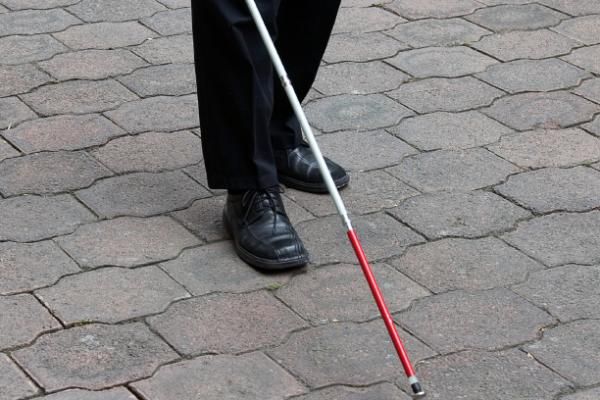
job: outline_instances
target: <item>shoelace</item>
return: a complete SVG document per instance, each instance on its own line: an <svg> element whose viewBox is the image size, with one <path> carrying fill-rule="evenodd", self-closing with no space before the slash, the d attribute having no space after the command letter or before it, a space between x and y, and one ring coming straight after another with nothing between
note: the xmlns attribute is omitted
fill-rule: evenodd
<svg viewBox="0 0 600 400"><path fill-rule="evenodd" d="M266 199L268 202L268 207L261 207L262 212L258 213L258 217L262 216L267 210L273 211L275 215L273 221L272 234L274 235L276 231L277 217L280 213L277 209L277 204L275 200L275 194L284 193L283 187L278 186L259 190L248 190L242 197L242 207L245 207L246 209L243 219L244 223L246 226L250 224L248 218L253 207L252 206L258 197L260 202Z"/></svg>

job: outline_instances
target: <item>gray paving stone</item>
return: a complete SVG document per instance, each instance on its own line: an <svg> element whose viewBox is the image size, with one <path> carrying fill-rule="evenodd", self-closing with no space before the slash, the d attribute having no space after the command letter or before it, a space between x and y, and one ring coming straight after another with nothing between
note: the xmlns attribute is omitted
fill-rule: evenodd
<svg viewBox="0 0 600 400"><path fill-rule="evenodd" d="M382 320L376 320L365 324L342 323L326 325L293 334L286 344L272 350L267 351L270 356L308 384L312 388L335 384L368 385L404 375L398 365L398 357L390 341ZM434 355L433 351L417 341L407 333L399 329L399 333L414 363Z"/></svg>
<svg viewBox="0 0 600 400"><path fill-rule="evenodd" d="M541 3L562 11L571 15L578 15L595 14L600 13L600 5L597 1L593 0L579 0L575 1L571 0L540 0Z"/></svg>
<svg viewBox="0 0 600 400"><path fill-rule="evenodd" d="M196 165L184 168L183 170L186 174L199 183L205 188L207 188L212 194L217 195L223 195L227 193L227 191L223 189L208 189L208 185L206 171L205 167L204 162L202 162Z"/></svg>
<svg viewBox="0 0 600 400"><path fill-rule="evenodd" d="M596 78L594 79L590 79L584 82L577 88L573 90L573 92L590 100L600 104L600 78Z"/></svg>
<svg viewBox="0 0 600 400"><path fill-rule="evenodd" d="M168 133L158 133L152 132L134 136L127 136L115 139L102 147L92 151L92 155L113 171L120 173L136 171L155 172L168 169L176 169L199 163L202 159L201 141L197 136L187 131Z"/></svg>
<svg viewBox="0 0 600 400"><path fill-rule="evenodd" d="M471 77L464 77L455 79L433 78L403 84L399 89L388 93L388 95L403 104L420 113L428 113L438 111L464 111L483 106L489 105L496 99L505 93L483 82Z"/></svg>
<svg viewBox="0 0 600 400"><path fill-rule="evenodd" d="M178 8L189 7L190 5L190 0L158 0L160 3L170 8L174 9ZM586 1L588 0L583 0Z"/></svg>
<svg viewBox="0 0 600 400"><path fill-rule="evenodd" d="M392 10L398 13L402 16L411 19L416 19L432 17L433 18L444 18L469 14L477 9L482 7L482 4L472 0L446 0L443 2L432 0L424 0L416 2L411 0L395 0L387 6Z"/></svg>
<svg viewBox="0 0 600 400"><path fill-rule="evenodd" d="M395 127L387 130L419 149L429 151L443 149L467 149L497 142L501 136L514 132L513 131L477 111L459 113L450 113L440 112L419 116L405 120Z"/></svg>
<svg viewBox="0 0 600 400"><path fill-rule="evenodd" d="M431 19L415 21L397 25L394 29L385 32L402 42L414 47L441 46L461 45L477 41L483 36L491 33L491 32L476 25L463 20L463 19L454 18L452 19Z"/></svg>
<svg viewBox="0 0 600 400"><path fill-rule="evenodd" d="M17 346L26 344L32 341L39 335L47 331L61 327L57 320L30 294L23 294L12 296L0 297L0 322L3 328L0 334L0 349L6 349Z"/></svg>
<svg viewBox="0 0 600 400"><path fill-rule="evenodd" d="M324 132L329 132L347 129L358 130L372 130L397 124L403 119L414 114L412 111L389 98L381 94L359 95L352 95L349 94L318 99L312 102L305 107L308 118L317 128Z"/></svg>
<svg viewBox="0 0 600 400"><path fill-rule="evenodd" d="M136 400L136 397L124 388L121 387L102 391L89 391L78 389L71 389L42 397L43 400Z"/></svg>
<svg viewBox="0 0 600 400"><path fill-rule="evenodd" d="M497 61L465 46L457 46L455 47L431 47L403 52L388 60L389 63L418 78L437 77L458 77L484 71L488 67L497 63Z"/></svg>
<svg viewBox="0 0 600 400"><path fill-rule="evenodd" d="M596 333L600 327L600 321L596 320L574 322L556 327L546 331L542 340L533 344L527 345L524 349L550 368L578 385L585 386L594 385L600 382L600 373L596 367L600 361L600 338Z"/></svg>
<svg viewBox="0 0 600 400"><path fill-rule="evenodd" d="M339 10L335 25L333 29L333 34L350 32L357 33L362 33L367 32L380 31L394 27L397 24L405 21L405 20L381 8L372 7L366 8L342 8Z"/></svg>
<svg viewBox="0 0 600 400"><path fill-rule="evenodd" d="M64 192L73 190L88 186L98 179L112 175L112 173L84 152L53 152L33 154L7 160L0 163L0 193L7 197L22 194L40 194Z"/></svg>
<svg viewBox="0 0 600 400"><path fill-rule="evenodd" d="M366 216L354 217L352 222L370 262L401 254L406 246L423 242L422 237L389 216L384 214L373 214ZM337 215L311 221L303 222L296 227L311 255L311 261L316 264L321 264L337 262L356 263L358 262L350 244L346 239L346 231Z"/></svg>
<svg viewBox="0 0 600 400"><path fill-rule="evenodd" d="M194 63L194 57L192 35L178 35L151 40L132 49L134 52L152 64L187 63Z"/></svg>
<svg viewBox="0 0 600 400"><path fill-rule="evenodd" d="M515 30L530 30L554 26L568 16L543 6L536 4L526 4L524 5L504 5L481 9L470 15L465 17L468 20L497 32Z"/></svg>
<svg viewBox="0 0 600 400"><path fill-rule="evenodd" d="M191 13L189 8L182 8L178 9L159 12L149 17L142 19L144 24L162 35L172 35L192 32Z"/></svg>
<svg viewBox="0 0 600 400"><path fill-rule="evenodd" d="M66 51L66 47L50 35L42 34L43 35L21 36L12 36L0 38L0 52L3 56L0 62L0 64L5 64L12 65L21 64L48 59L57 54Z"/></svg>
<svg viewBox="0 0 600 400"><path fill-rule="evenodd" d="M580 46L579 42L561 35L555 32L545 29L533 31L517 31L502 33L484 37L478 42L471 45L477 49L491 55L504 61L509 61L519 59L539 59L557 56L567 54L575 47Z"/></svg>
<svg viewBox="0 0 600 400"><path fill-rule="evenodd" d="M494 185L505 179L509 175L519 171L518 168L484 149L476 148L467 150L441 150L433 152L424 153L402 160L399 165L387 170L394 176L423 192L460 190L458 191L466 191Z"/></svg>
<svg viewBox="0 0 600 400"><path fill-rule="evenodd" d="M16 365L4 354L0 353L0 400L17 400L37 394L38 390L36 387Z"/></svg>
<svg viewBox="0 0 600 400"><path fill-rule="evenodd" d="M52 81L52 78L32 65L26 64L28 65L14 66L0 66L0 96L3 97L22 93L30 91L32 89Z"/></svg>
<svg viewBox="0 0 600 400"><path fill-rule="evenodd" d="M125 77L120 78L119 81L136 93L142 97L161 95L182 95L196 92L196 84L194 68L194 64L177 64L173 65L156 66L140 69Z"/></svg>
<svg viewBox="0 0 600 400"><path fill-rule="evenodd" d="M196 400L200 392L204 399L211 400L221 399L234 400L277 400L305 393L306 388L277 364L261 353L252 353L238 356L231 356L225 355L200 357L196 359L162 367L151 379L132 384L136 391L146 398L151 398L155 400L170 400L175 392L178 400Z"/></svg>
<svg viewBox="0 0 600 400"><path fill-rule="evenodd" d="M0 240L17 241L22 242L39 240L70 233L83 223L95 220L94 215L72 197L69 194L49 197L31 196L24 196L8 199L0 200L0 218L3 222L0 226Z"/></svg>
<svg viewBox="0 0 600 400"><path fill-rule="evenodd" d="M163 337L180 352L190 356L210 352L227 353L238 353L279 344L293 331L306 327L308 324L265 291L245 294L219 294L187 300L174 304L164 314L147 319L153 329ZM190 315L195 316L190 321Z"/></svg>
<svg viewBox="0 0 600 400"><path fill-rule="evenodd" d="M162 261L176 257L183 249L200 244L199 240L171 219L163 216L152 218L121 218L81 226L74 234L57 239L61 247L84 267L116 266L131 267Z"/></svg>
<svg viewBox="0 0 600 400"><path fill-rule="evenodd" d="M177 358L177 354L150 332L148 328L140 322L131 324L114 326L93 324L61 331L40 337L33 346L13 352L13 355L19 364L43 387L49 392L71 387L91 389L101 389L150 376L158 366Z"/></svg>
<svg viewBox="0 0 600 400"><path fill-rule="evenodd" d="M0 13L7 13L9 10L5 7L1 5L0 6Z"/></svg>
<svg viewBox="0 0 600 400"><path fill-rule="evenodd" d="M41 62L38 65L44 70L59 80L84 79L94 80L129 73L148 64L140 58L127 50L119 49L114 50L85 50L67 53L58 55L47 61Z"/></svg>
<svg viewBox="0 0 600 400"><path fill-rule="evenodd" d="M173 131L187 129L199 126L197 98L194 94L180 97L170 97L162 96L145 99L124 104L115 110L106 113L106 115L120 126L132 133L151 131Z"/></svg>
<svg viewBox="0 0 600 400"><path fill-rule="evenodd" d="M165 10L165 7L153 0L130 0L126 2L115 0L82 0L82 1L67 8L71 12L87 22L110 21L123 21L143 18L154 14L159 11Z"/></svg>
<svg viewBox="0 0 600 400"><path fill-rule="evenodd" d="M9 8L13 10L32 9L47 9L64 6L67 6L78 2L80 0L1 0L0 2Z"/></svg>
<svg viewBox="0 0 600 400"><path fill-rule="evenodd" d="M505 63L492 66L482 73L477 75L477 77L493 85L511 93L515 93L533 91L548 91L566 88L578 85L582 79L589 77L590 75L584 71L567 63L557 59L550 59L546 60L522 60Z"/></svg>
<svg viewBox="0 0 600 400"><path fill-rule="evenodd" d="M600 395L600 388L596 388L596 389L585 390L578 392L574 394L563 397L560 398L563 400L593 400L599 397Z"/></svg>
<svg viewBox="0 0 600 400"><path fill-rule="evenodd" d="M564 167L587 163L600 159L600 140L576 128L560 130L541 130L521 133L514 135L502 137L497 145L489 146L490 150L504 158L520 166L527 168L556 167Z"/></svg>
<svg viewBox="0 0 600 400"><path fill-rule="evenodd" d="M596 136L600 136L600 117L596 117L593 121L587 124L582 126L583 128L596 135Z"/></svg>
<svg viewBox="0 0 600 400"><path fill-rule="evenodd" d="M409 76L382 62L378 61L366 63L340 63L327 66L321 68L313 87L325 95L352 94L367 94L381 92L391 90L398 88L400 84L408 80Z"/></svg>
<svg viewBox="0 0 600 400"><path fill-rule="evenodd" d="M504 287L481 292L471 292L457 291L428 297L416 301L408 311L402 313L400 319L403 325L427 344L441 353L447 353L470 349L493 350L536 339L543 328L555 322L555 318ZM431 315L437 316L432 320L426 317Z"/></svg>
<svg viewBox="0 0 600 400"><path fill-rule="evenodd" d="M239 293L261 289L281 287L290 279L290 273L265 274L257 271L249 266L239 259L232 250L232 244L228 242L220 242L186 250L177 259L161 264L161 267L172 277L183 285L195 296L200 296L214 292Z"/></svg>
<svg viewBox="0 0 600 400"><path fill-rule="evenodd" d="M564 21L559 25L552 29L566 36L588 45L600 44L600 15L591 15L589 16L584 16Z"/></svg>
<svg viewBox="0 0 600 400"><path fill-rule="evenodd" d="M73 49L111 49L128 46L141 44L148 39L157 36L154 32L148 29L137 22L132 21L119 23L111 22L103 22L76 26L69 28L65 31L54 34L55 37L68 46Z"/></svg>
<svg viewBox="0 0 600 400"><path fill-rule="evenodd" d="M5 159L15 157L20 155L20 153L4 140L0 139L0 162Z"/></svg>
<svg viewBox="0 0 600 400"><path fill-rule="evenodd" d="M600 291L597 284L600 274L600 266L582 266L571 265L563 267L555 268L549 270L532 274L527 282L513 287L514 291L546 310L563 322L579 319L594 318L599 318L600 314L598 306L600 302Z"/></svg>
<svg viewBox="0 0 600 400"><path fill-rule="evenodd" d="M410 400L409 396L402 392L396 387L389 383L384 383L366 388L356 388L339 386L323 389L325 390L314 391L304 396L299 397L298 400L387 400L391 399L404 400Z"/></svg>
<svg viewBox="0 0 600 400"><path fill-rule="evenodd" d="M23 123L17 127L3 133L4 137L26 154L42 151L75 150L98 145L106 143L109 139L126 134L123 130L104 117L96 114L73 116L68 115L45 118Z"/></svg>
<svg viewBox="0 0 600 400"><path fill-rule="evenodd" d="M326 51L324 56L324 60L329 63L342 62L362 62L382 59L394 56L400 50L409 48L409 46L399 42L379 32L370 32L368 33L356 33L336 34L331 37Z"/></svg>
<svg viewBox="0 0 600 400"><path fill-rule="evenodd" d="M36 118L36 114L19 99L16 97L9 97L5 98L0 98L0 129L10 128L10 129L1 133L5 135L9 132L11 127L16 125L25 120Z"/></svg>
<svg viewBox="0 0 600 400"><path fill-rule="evenodd" d="M226 196L217 196L204 199L196 200L189 208L175 212L171 215L192 232L207 242L211 242L226 239L229 237L222 223L222 212L225 205Z"/></svg>
<svg viewBox="0 0 600 400"><path fill-rule="evenodd" d="M55 32L63 30L67 27L81 23L81 21L65 11L61 9L52 9L50 10L30 10L18 11L0 15L0 36L17 35L29 35L33 34Z"/></svg>
<svg viewBox="0 0 600 400"><path fill-rule="evenodd" d="M587 70L591 72L596 74L600 74L600 65L597 60L600 55L600 45L595 45L597 46L585 47L574 50L572 53L562 58L571 63Z"/></svg>
<svg viewBox="0 0 600 400"><path fill-rule="evenodd" d="M538 213L544 213L561 210L566 211L585 211L600 207L600 199L598 195L600 191L600 173L590 168L582 167L570 168L572 169L549 168L511 176L506 183L497 187L497 192Z"/></svg>
<svg viewBox="0 0 600 400"><path fill-rule="evenodd" d="M517 130L525 130L539 128L555 129L563 127L568 127L575 124L591 120L594 114L600 111L600 106L567 92L551 92L549 93L526 93L509 96L498 100L490 107L481 111L489 116Z"/></svg>
<svg viewBox="0 0 600 400"><path fill-rule="evenodd" d="M401 257L391 262L391 264L413 279L437 293L461 289L466 290L482 290L514 284L525 280L529 272L543 269L542 265L536 262L496 238L484 238L475 240L457 239L446 239L412 247Z"/></svg>
<svg viewBox="0 0 600 400"><path fill-rule="evenodd" d="M479 400L483 399L492 400L538 399L551 400L559 393L569 388L569 383L522 352L516 349L495 353L467 351L426 361L419 367L419 374L422 381L427 383L428 396L435 399L456 398L461 398L465 400Z"/></svg>
<svg viewBox="0 0 600 400"><path fill-rule="evenodd" d="M116 81L109 80L107 81L71 81L44 86L22 96L23 101L40 114L47 116L61 114L80 114L104 111L117 107L122 103L138 99L138 97Z"/></svg>
<svg viewBox="0 0 600 400"><path fill-rule="evenodd" d="M309 273L296 276L286 285L277 291L277 296L300 315L314 324L322 324L341 321L354 321L358 322L375 318L380 315L366 281L360 268L356 265L349 265L344 264L322 267ZM413 300L430 295L428 291L392 268L385 264L374 264L373 269L374 273L380 284L389 308L392 313L408 308Z"/></svg>
<svg viewBox="0 0 600 400"><path fill-rule="evenodd" d="M516 231L506 234L503 238L511 244L533 257L550 266L556 266L570 263L581 264L594 264L600 262L600 211L594 211L586 213L577 214L559 213L541 217L528 221L520 223Z"/></svg>

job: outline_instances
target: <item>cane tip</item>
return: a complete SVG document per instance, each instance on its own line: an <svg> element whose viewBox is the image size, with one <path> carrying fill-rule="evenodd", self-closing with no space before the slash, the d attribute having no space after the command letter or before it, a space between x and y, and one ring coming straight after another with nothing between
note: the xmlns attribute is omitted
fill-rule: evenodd
<svg viewBox="0 0 600 400"><path fill-rule="evenodd" d="M423 397L425 396L425 392L422 388L420 384L421 383L416 382L416 383L411 384L412 392L413 390L414 397L418 398Z"/></svg>

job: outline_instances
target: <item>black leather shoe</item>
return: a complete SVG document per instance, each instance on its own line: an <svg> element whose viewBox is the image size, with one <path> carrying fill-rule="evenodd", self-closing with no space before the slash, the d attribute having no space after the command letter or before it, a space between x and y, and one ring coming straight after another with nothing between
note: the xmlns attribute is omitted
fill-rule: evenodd
<svg viewBox="0 0 600 400"><path fill-rule="evenodd" d="M275 159L280 183L292 188L307 192L318 193L327 193L327 188L321 175L316 158L307 143L303 143L295 149L281 150L275 150ZM329 159L324 158L337 188L340 189L348 185L349 181L349 176L343 168Z"/></svg>
<svg viewBox="0 0 600 400"><path fill-rule="evenodd" d="M280 188L272 188L264 190L252 190L239 195L228 194L223 216L225 226L233 239L236 251L239 257L247 263L259 269L272 270L281 270L300 267L308 263L309 259L308 253L286 214L280 194Z"/></svg>

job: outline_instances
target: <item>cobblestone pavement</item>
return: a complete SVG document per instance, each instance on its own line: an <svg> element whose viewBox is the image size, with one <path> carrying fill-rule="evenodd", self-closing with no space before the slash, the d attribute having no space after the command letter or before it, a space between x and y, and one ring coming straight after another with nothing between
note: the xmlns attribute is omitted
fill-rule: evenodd
<svg viewBox="0 0 600 400"><path fill-rule="evenodd" d="M340 400L409 399L405 380L329 198L286 190L287 207L312 254L313 265L295 274L261 275L236 259L220 221L224 193L207 188L202 162L194 79L189 0L0 0L0 400L42 399L51 400ZM430 400L588 400L600 398L600 43L600 0L344 0L322 69L305 107L319 134L324 152L350 169L353 181L344 195Z"/></svg>

